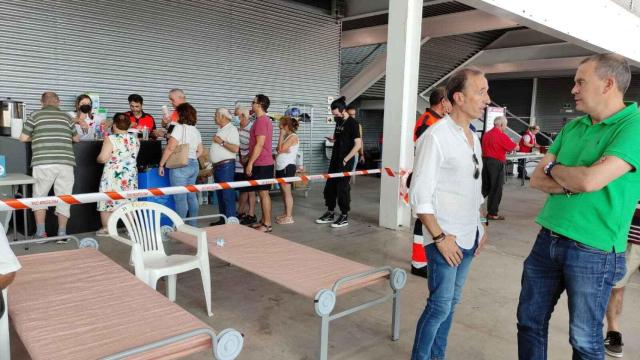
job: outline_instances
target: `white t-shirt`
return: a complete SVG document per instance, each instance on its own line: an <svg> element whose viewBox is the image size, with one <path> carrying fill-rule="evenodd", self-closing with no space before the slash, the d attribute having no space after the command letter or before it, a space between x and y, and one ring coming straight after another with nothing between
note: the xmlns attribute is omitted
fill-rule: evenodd
<svg viewBox="0 0 640 360"><path fill-rule="evenodd" d="M88 117L84 120L86 121L89 127L86 134L79 124L75 124L76 130L81 140L94 140L96 131L99 130L100 126L105 120L104 116L98 114L94 114L92 119ZM75 120L76 116L76 112L70 111L72 112L67 113Z"/></svg>
<svg viewBox="0 0 640 360"><path fill-rule="evenodd" d="M212 141L210 152L210 159L213 164L226 160L235 159L236 153L230 151L225 147ZM217 131L216 136L220 137L225 143L236 145L240 144L239 134L237 128L230 122L224 126Z"/></svg>
<svg viewBox="0 0 640 360"><path fill-rule="evenodd" d="M171 136L177 141L179 145L184 144L189 144L189 159L197 159L197 151L198 145L202 143L201 135L199 131L195 126L179 124L175 124L175 126L172 131ZM184 133L184 129L186 129L186 134Z"/></svg>
<svg viewBox="0 0 640 360"><path fill-rule="evenodd" d="M0 274L3 275L14 272L20 269L21 265L11 249L8 242L8 239L5 233L4 227L0 223Z"/></svg>

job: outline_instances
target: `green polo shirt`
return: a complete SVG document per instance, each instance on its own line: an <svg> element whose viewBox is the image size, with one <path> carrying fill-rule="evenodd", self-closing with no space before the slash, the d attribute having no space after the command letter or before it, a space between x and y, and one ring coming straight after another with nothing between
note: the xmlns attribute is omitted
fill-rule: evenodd
<svg viewBox="0 0 640 360"><path fill-rule="evenodd" d="M626 107L617 113L597 124L592 124L590 116L586 115L578 118L566 124L548 151L556 156L558 162L567 166L590 166L604 156L615 156L629 163L634 169L611 182L599 191L577 194L572 196L558 195L550 195L536 220L538 224L562 235L591 247L606 251L624 252L626 248L627 236L633 215L640 196L640 121L640 113L636 103L626 103Z"/></svg>

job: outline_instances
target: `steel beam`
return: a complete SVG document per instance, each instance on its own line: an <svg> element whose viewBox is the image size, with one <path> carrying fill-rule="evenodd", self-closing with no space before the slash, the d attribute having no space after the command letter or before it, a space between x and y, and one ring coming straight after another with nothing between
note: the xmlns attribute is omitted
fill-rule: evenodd
<svg viewBox="0 0 640 360"><path fill-rule="evenodd" d="M421 38L432 38L508 28L517 27L518 23L513 21L495 16L479 10L470 10L456 13L425 18L422 21ZM345 48L376 44L387 42L388 24L370 27L345 31L342 34L341 47Z"/></svg>
<svg viewBox="0 0 640 360"><path fill-rule="evenodd" d="M478 9L480 9L506 20L510 20L536 30L583 47L598 53L613 52L625 56L634 66L640 66L640 46L630 38L640 33L640 17L630 12L609 0L592 0L588 1L578 0L538 0L534 1L526 0L460 0L461 2Z"/></svg>

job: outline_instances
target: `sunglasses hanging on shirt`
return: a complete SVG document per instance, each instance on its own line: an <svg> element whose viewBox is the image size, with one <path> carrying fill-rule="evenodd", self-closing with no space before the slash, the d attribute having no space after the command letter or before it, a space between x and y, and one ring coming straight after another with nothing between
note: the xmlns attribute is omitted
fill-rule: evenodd
<svg viewBox="0 0 640 360"><path fill-rule="evenodd" d="M473 153L472 158L475 168L473 175L474 180L475 179L478 179L480 175L479 164L478 158L477 158L475 153Z"/></svg>

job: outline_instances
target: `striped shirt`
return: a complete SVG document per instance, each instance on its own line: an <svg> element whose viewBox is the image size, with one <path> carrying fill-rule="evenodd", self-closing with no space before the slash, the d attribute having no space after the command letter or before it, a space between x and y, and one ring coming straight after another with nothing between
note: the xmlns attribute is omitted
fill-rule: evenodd
<svg viewBox="0 0 640 360"><path fill-rule="evenodd" d="M640 209L637 208L634 214L630 228L630 229L628 237L628 242L633 244L640 245Z"/></svg>
<svg viewBox="0 0 640 360"><path fill-rule="evenodd" d="M58 108L54 106L47 106L42 109L33 112L29 116L23 127L22 134L31 137L32 149L32 157L31 166L45 165L50 164L76 166L72 138L77 135L73 120L69 115Z"/></svg>
<svg viewBox="0 0 640 360"><path fill-rule="evenodd" d="M254 123L253 121L250 121L245 128L238 127L238 130L240 139L239 152L236 156L235 173L244 173L244 168L240 160L240 156L245 157L249 156L249 149L250 131Z"/></svg>

